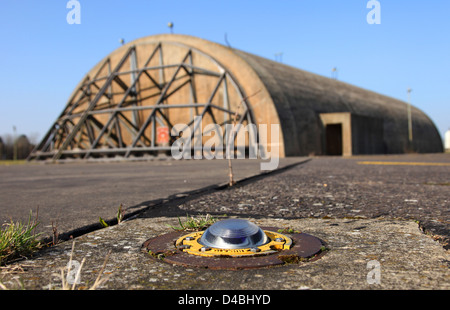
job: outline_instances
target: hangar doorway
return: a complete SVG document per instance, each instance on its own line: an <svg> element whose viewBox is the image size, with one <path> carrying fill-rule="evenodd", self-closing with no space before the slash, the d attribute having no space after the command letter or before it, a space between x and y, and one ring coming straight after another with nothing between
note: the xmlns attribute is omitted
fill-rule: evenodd
<svg viewBox="0 0 450 310"><path fill-rule="evenodd" d="M326 155L343 156L352 156L352 138L351 117L351 113L345 112L339 112L337 113L324 113L320 114L320 118L322 123L323 133L322 137L323 141L322 148L323 149L322 154Z"/></svg>
<svg viewBox="0 0 450 310"><path fill-rule="evenodd" d="M326 139L325 149L326 155L338 156L342 156L343 154L342 137L342 124L328 124L330 125L326 125L325 133L326 135L325 139Z"/></svg>

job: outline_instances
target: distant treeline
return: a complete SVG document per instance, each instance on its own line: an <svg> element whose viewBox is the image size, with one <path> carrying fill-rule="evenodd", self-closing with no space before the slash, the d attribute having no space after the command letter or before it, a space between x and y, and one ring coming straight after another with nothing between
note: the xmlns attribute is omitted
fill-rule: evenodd
<svg viewBox="0 0 450 310"><path fill-rule="evenodd" d="M26 159L33 149L35 145L31 143L26 135L20 135L14 140L10 135L6 135L4 138L0 137L0 160L21 160Z"/></svg>

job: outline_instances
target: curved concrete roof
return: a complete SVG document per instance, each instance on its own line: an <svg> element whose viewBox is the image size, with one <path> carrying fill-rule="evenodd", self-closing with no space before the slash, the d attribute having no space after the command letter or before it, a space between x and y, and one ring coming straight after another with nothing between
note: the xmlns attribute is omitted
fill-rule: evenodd
<svg viewBox="0 0 450 310"><path fill-rule="evenodd" d="M164 41L179 42L196 48L203 51L218 61L234 75L246 94L250 94L260 89L262 90L258 95L249 99L257 123L280 123L282 130L282 138L284 150L283 155L300 155L321 154L323 146L323 130L320 119L319 114L324 113L349 112L357 115L371 117L383 120L385 149L385 153L403 153L407 149L408 141L408 134L407 103L402 101L339 81L308 72L219 44L198 38L184 35L156 35L136 40L128 44L137 44L150 41ZM412 107L413 139L414 143L413 148L416 152L443 152L442 141L437 129L428 116L419 109Z"/></svg>
<svg viewBox="0 0 450 310"><path fill-rule="evenodd" d="M320 135L322 131L318 114L323 113L348 112L357 115L382 119L384 123L384 137L386 153L403 153L408 145L407 103L402 101L367 90L342 82L271 61L263 58L240 51L235 52L249 63L267 87L278 112L284 132L297 137L292 145L286 150L287 154L301 154L305 155L320 148ZM413 138L414 143L413 148L416 152L442 152L442 145L441 138L436 127L427 115L417 108L412 107Z"/></svg>

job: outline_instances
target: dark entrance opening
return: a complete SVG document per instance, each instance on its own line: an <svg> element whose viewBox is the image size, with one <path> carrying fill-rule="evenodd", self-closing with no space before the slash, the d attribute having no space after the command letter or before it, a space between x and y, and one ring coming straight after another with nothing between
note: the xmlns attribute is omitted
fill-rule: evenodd
<svg viewBox="0 0 450 310"><path fill-rule="evenodd" d="M329 124L331 125L326 125L326 153L327 155L331 155L342 156L343 154L342 128L342 124Z"/></svg>

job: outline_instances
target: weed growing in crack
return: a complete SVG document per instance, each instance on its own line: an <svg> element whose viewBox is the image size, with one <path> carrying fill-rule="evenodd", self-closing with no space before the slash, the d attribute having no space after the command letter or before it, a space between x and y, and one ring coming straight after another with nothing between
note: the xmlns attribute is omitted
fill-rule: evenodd
<svg viewBox="0 0 450 310"><path fill-rule="evenodd" d="M180 231L200 231L205 229L213 224L218 220L210 215L208 214L205 216L195 217L186 215L186 219L183 223L179 217L178 216L178 221L180 226L176 227L169 225L168 226L175 230Z"/></svg>

